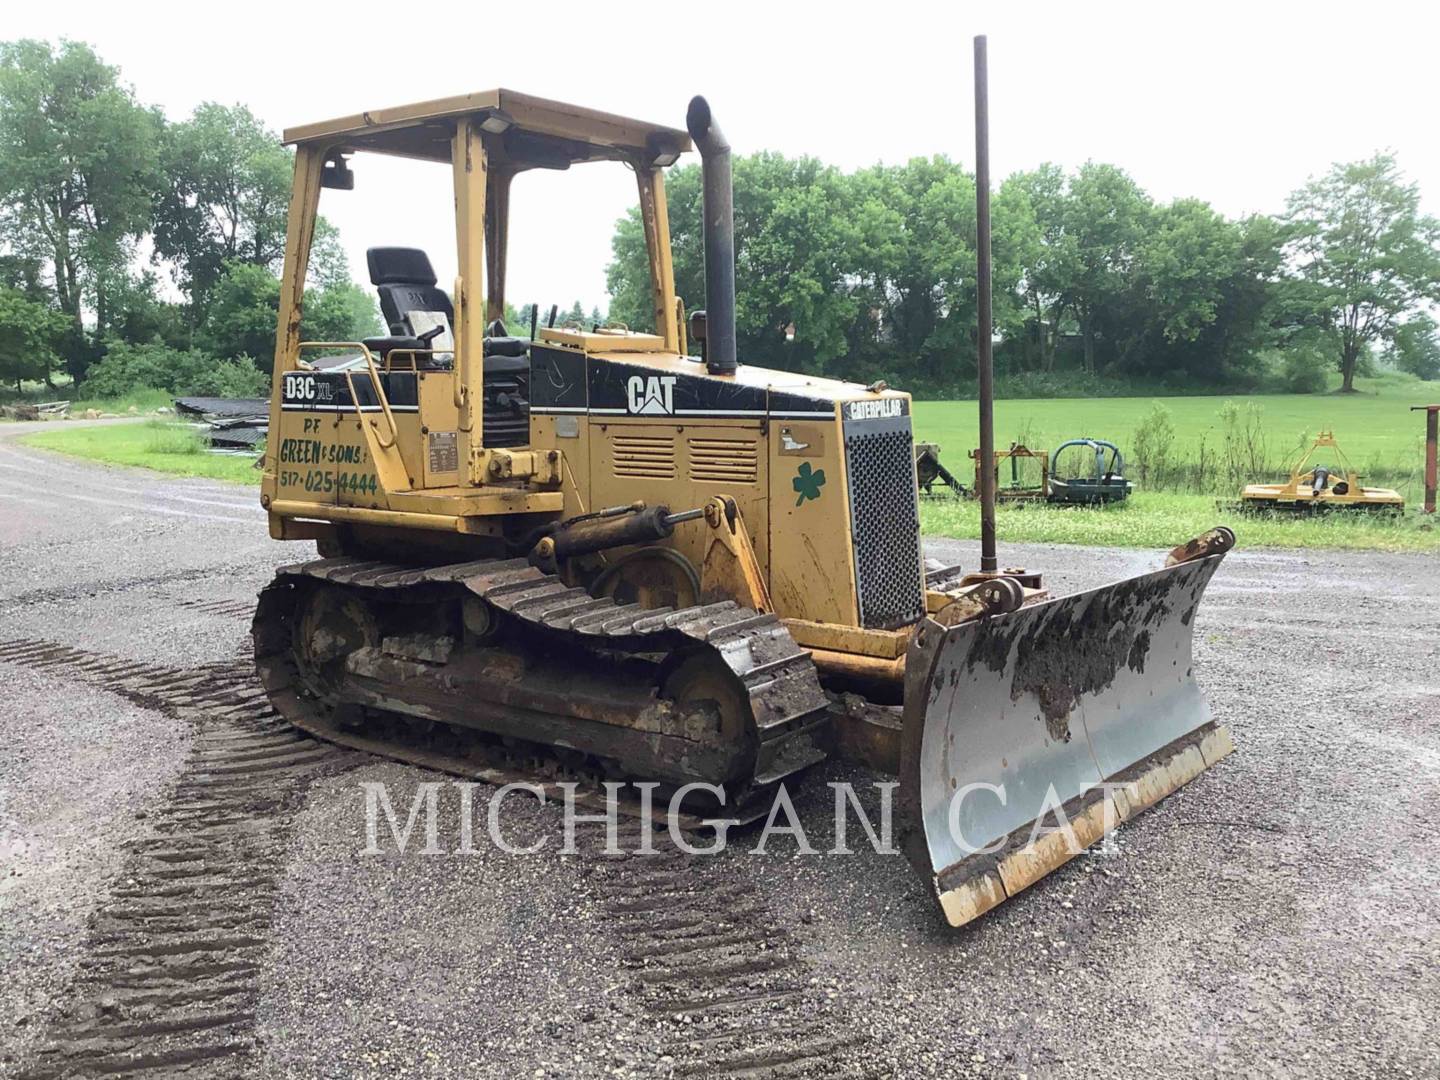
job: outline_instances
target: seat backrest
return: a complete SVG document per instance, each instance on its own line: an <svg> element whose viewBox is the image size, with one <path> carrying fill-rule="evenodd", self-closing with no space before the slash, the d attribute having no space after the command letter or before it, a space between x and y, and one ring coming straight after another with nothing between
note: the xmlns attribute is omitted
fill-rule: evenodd
<svg viewBox="0 0 1440 1080"><path fill-rule="evenodd" d="M383 317L390 327L403 326L409 334L421 333L435 324L434 318L411 320L411 312L433 313L444 316L447 332L453 324L453 308L450 297L436 286L437 279L426 253L420 249L396 247L384 247L367 249L367 263L371 281L377 288Z"/></svg>

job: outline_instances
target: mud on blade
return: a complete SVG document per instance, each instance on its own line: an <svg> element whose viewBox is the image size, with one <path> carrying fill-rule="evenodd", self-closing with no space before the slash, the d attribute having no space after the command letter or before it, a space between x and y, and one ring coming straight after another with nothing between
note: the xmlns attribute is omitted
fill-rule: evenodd
<svg viewBox="0 0 1440 1080"><path fill-rule="evenodd" d="M928 621L916 634L908 656L901 768L901 795L909 820L908 855L934 890L950 924L963 925L1042 877L1111 829L1193 778L1233 749L1227 731L1215 725L1192 672L1192 621L1203 591L1224 556L1215 553L1114 584L949 628ZM1074 834L1045 830L1059 826L1058 807ZM1096 787L1103 782L1127 785L1120 789Z"/></svg>

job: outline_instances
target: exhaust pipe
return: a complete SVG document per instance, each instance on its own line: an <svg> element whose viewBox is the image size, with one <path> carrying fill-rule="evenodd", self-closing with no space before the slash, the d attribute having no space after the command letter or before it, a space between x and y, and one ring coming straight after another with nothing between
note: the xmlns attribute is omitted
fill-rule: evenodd
<svg viewBox="0 0 1440 1080"><path fill-rule="evenodd" d="M702 96L695 96L689 104L686 117L687 129L702 158L703 204L703 230L706 300L704 352L708 371L712 374L732 374L737 370L735 292L734 276L735 254L733 215L733 197L730 146L714 121L709 105Z"/></svg>

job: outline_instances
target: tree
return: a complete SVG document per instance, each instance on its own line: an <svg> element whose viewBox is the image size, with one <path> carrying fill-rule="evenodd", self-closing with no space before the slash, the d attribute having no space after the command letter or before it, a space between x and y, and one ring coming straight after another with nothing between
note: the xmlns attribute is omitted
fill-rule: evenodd
<svg viewBox="0 0 1440 1080"><path fill-rule="evenodd" d="M278 277L262 267L238 262L227 264L226 271L213 290L205 322L195 336L202 351L224 358L250 357L262 371L269 373L273 359L278 316L280 288ZM302 319L302 339L316 341L356 341L381 334L377 305L371 293L347 279L322 288L306 289Z"/></svg>
<svg viewBox="0 0 1440 1080"><path fill-rule="evenodd" d="M117 284L126 280L135 240L148 229L161 116L137 104L130 89L120 85L116 68L105 65L87 45L63 41L57 50L45 42L22 40L0 44L0 184L4 237L14 252L43 258L49 263L57 305L70 321L65 357L73 375L81 377L90 354L86 341L84 311L92 311L98 334L103 334L112 316L109 299Z"/></svg>
<svg viewBox="0 0 1440 1080"><path fill-rule="evenodd" d="M851 228L846 222L844 179L836 170L813 159L788 159L776 153L762 153L734 160L737 308L737 345L743 362L782 368L824 371L846 353L846 331L854 319L856 304L846 280ZM705 307L700 168L692 163L667 173L667 197L677 293L691 310ZM644 234L637 207L618 222L606 279L611 294L610 317L636 328L655 328ZM793 342L785 333L794 325Z"/></svg>
<svg viewBox="0 0 1440 1080"><path fill-rule="evenodd" d="M324 288L307 290L302 320L302 333L307 340L354 341L381 335L381 323L376 301L371 291L347 280ZM273 355L274 326L272 324L270 350L264 356L265 369L269 369Z"/></svg>
<svg viewBox="0 0 1440 1080"><path fill-rule="evenodd" d="M223 275L228 262L240 262L274 270L283 256L292 165L290 154L246 107L203 103L186 121L168 126L161 140L160 158L164 180L156 194L154 210L154 244L156 256L172 261L177 284L185 291L197 312L202 312L209 294Z"/></svg>
<svg viewBox="0 0 1440 1080"><path fill-rule="evenodd" d="M957 163L941 156L913 159L902 166L877 166L848 177L855 233L851 236L846 278L859 315L851 334L848 375L867 381L877 373L906 386L931 392L946 392L973 379L976 352L975 329L978 304L975 193L974 178ZM998 191L992 202L992 290L995 329L1002 334L1021 331L1027 311L1020 296L1024 262L1038 242L1034 218L1026 194L1012 186Z"/></svg>
<svg viewBox="0 0 1440 1080"><path fill-rule="evenodd" d="M1280 260L1273 222L1263 217L1232 223L1199 199L1181 199L1154 208L1136 245L1127 287L1105 307L1100 322L1115 351L1115 362L1121 369L1182 383L1237 383L1254 378L1260 348L1268 342L1267 309Z"/></svg>
<svg viewBox="0 0 1440 1080"><path fill-rule="evenodd" d="M228 265L212 291L204 322L196 332L197 343L204 352L221 357L250 356L267 369L274 356L280 289L278 278L264 267L237 261Z"/></svg>
<svg viewBox="0 0 1440 1080"><path fill-rule="evenodd" d="M1065 173L1058 165L1046 162L1033 171L1013 174L1000 185L998 196L1024 202L1034 226L1029 245L1021 255L1022 277L1021 287L1026 311L1025 323L1042 371L1053 370L1065 305L1066 282L1062 260L1065 232L1065 203L1067 184Z"/></svg>
<svg viewBox="0 0 1440 1080"><path fill-rule="evenodd" d="M44 281L44 271L41 259L19 255L0 255L0 286L18 291L28 300L53 306L54 299L53 292Z"/></svg>
<svg viewBox="0 0 1440 1080"><path fill-rule="evenodd" d="M1424 380L1440 380L1440 339L1435 322L1427 315L1419 315L1398 327L1393 338L1389 358L1395 366Z"/></svg>
<svg viewBox="0 0 1440 1080"><path fill-rule="evenodd" d="M87 379L87 392L96 398L121 398L138 390L159 389L173 394L233 397L257 397L266 395L268 380L248 358L220 359L192 350L176 350L158 342L139 344L112 342L103 358L94 365Z"/></svg>
<svg viewBox="0 0 1440 1080"><path fill-rule="evenodd" d="M64 314L45 304L28 298L23 291L0 285L0 381L7 383L13 382L18 390L23 380L48 382L61 361L58 351L69 322Z"/></svg>
<svg viewBox="0 0 1440 1080"><path fill-rule="evenodd" d="M353 284L348 258L340 241L338 229L323 217L317 217L306 276L307 288L327 289L336 284Z"/></svg>
<svg viewBox="0 0 1440 1080"><path fill-rule="evenodd" d="M1070 181L1062 212L1062 238L1055 253L1057 281L1060 286L1060 302L1074 314L1080 329L1085 371L1097 373L1097 334L1104 311L1125 291L1152 212L1151 200L1125 172L1112 165L1087 162Z"/></svg>
<svg viewBox="0 0 1440 1080"><path fill-rule="evenodd" d="M1146 332L1121 311L1134 310L1135 275L1146 241L1155 225L1153 202L1124 171L1111 164L1088 162L1069 178L1059 166L1047 163L1033 171L1015 174L1000 186L1000 196L1022 200L1028 208L1034 229L1016 251L1021 268L1020 288L1026 309L1024 324L1043 370L1053 370L1063 329L1080 333L1084 371L1095 375L1102 369L1102 342L1109 361L1126 352L1126 337L1133 352Z"/></svg>
<svg viewBox="0 0 1440 1080"><path fill-rule="evenodd" d="M535 305L531 303L526 303L517 308L507 300L504 305L503 321L510 336L529 337L532 314L535 310Z"/></svg>
<svg viewBox="0 0 1440 1080"><path fill-rule="evenodd" d="M858 307L845 278L852 264L853 236L847 220L845 178L836 169L810 157L790 159L771 151L740 158L735 165L737 344L743 361L776 368L837 374L836 365L847 352L847 333ZM703 230L696 236L703 265ZM694 272L703 282L703 266ZM696 207L695 220L699 226L700 208ZM793 325L793 339L786 337Z"/></svg>
<svg viewBox="0 0 1440 1080"><path fill-rule="evenodd" d="M1432 301L1440 275L1440 221L1420 213L1418 186L1405 181L1393 156L1378 153L1368 160L1338 165L1292 194L1287 205L1287 219L1292 231L1286 251L1293 264L1307 314L1331 338L1344 392L1353 392L1357 364L1373 345L1394 344L1400 329Z"/></svg>
<svg viewBox="0 0 1440 1080"><path fill-rule="evenodd" d="M635 205L617 222L612 240L612 258L606 271L610 318L623 322L632 329L654 332L655 323L645 236L639 208ZM700 254L700 171L698 165L690 164L668 170L665 180L677 294L691 310L704 307L703 271L696 259Z"/></svg>

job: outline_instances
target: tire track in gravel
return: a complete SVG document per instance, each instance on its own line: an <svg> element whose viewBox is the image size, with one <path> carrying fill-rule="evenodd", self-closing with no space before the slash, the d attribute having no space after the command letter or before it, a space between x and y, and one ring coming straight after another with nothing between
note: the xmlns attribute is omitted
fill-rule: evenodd
<svg viewBox="0 0 1440 1080"><path fill-rule="evenodd" d="M64 585L44 584L6 598L7 605L17 608L31 604L85 599L103 595L128 593L134 591L146 591L161 599L177 601L183 606L198 606L198 602L187 605L183 600L153 592L155 588L215 580L227 580L238 574L252 572L255 568L251 564L237 563L233 565L180 570L109 580ZM254 601L247 602L246 615L253 613Z"/></svg>
<svg viewBox="0 0 1440 1080"><path fill-rule="evenodd" d="M259 974L292 823L310 781L354 762L355 754L303 736L274 713L244 661L183 671L31 639L0 641L0 661L89 682L195 724L193 746L166 807L152 818L150 835L134 843L106 903L91 919L82 971L22 1078L40 1080L63 1076L211 1076L243 1074L258 1066L255 1021ZM863 1080L893 1075L869 1037L854 1023L846 1003L821 987L792 934L775 920L757 889L708 857L689 855L658 839L655 854L638 854L640 823L622 823L621 856L604 855L602 829L583 868L620 950L624 981L633 1000L657 1027L666 1050L668 1076L776 1080L816 1076Z"/></svg>
<svg viewBox="0 0 1440 1080"><path fill-rule="evenodd" d="M642 824L625 822L619 836L620 855L604 855L604 830L590 833L592 860L585 869L609 929L620 945L623 979L632 997L659 1027L671 1076L780 1080L803 1077L869 1080L893 1075L869 1037L854 1023L846 1003L823 990L793 935L778 923L755 886L738 878L715 857L691 856L657 836L653 854L640 854Z"/></svg>
<svg viewBox="0 0 1440 1080"><path fill-rule="evenodd" d="M253 617L257 603L253 598L247 599L212 598L180 598L175 601L182 607L208 614L239 618L248 621Z"/></svg>
<svg viewBox="0 0 1440 1080"><path fill-rule="evenodd" d="M83 960L63 1006L21 1076L27 1080L80 1076L232 1076L245 1073L254 1062L258 976L293 820L311 780L351 766L355 755L297 733L270 709L248 663L232 663L185 670L131 661L45 641L22 639L0 642L0 661L87 682L193 724L193 744L167 804L152 817L149 835L132 843L106 903L91 916Z"/></svg>

